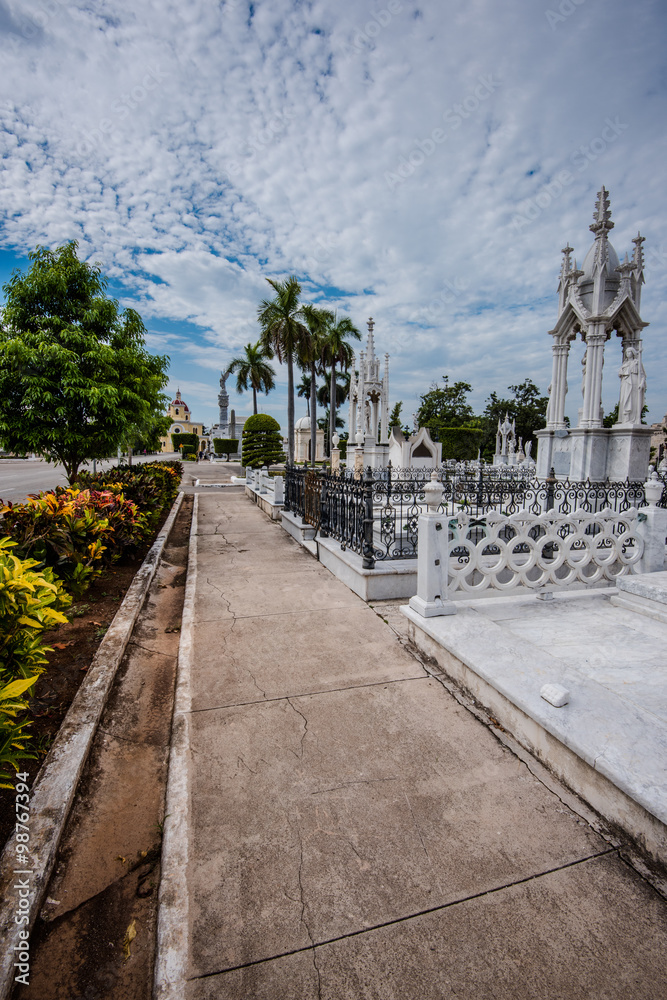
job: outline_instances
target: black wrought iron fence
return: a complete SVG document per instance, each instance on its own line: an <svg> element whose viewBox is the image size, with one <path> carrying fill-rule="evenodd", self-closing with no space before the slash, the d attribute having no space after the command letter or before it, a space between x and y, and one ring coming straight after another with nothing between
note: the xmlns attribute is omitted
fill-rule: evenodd
<svg viewBox="0 0 667 1000"><path fill-rule="evenodd" d="M330 537L340 542L342 548L362 554L364 566L371 569L377 561L416 558L418 549L418 517L426 509L425 488L431 477L431 470L376 470L366 469L362 479L357 479L346 469L335 475L327 471L288 466L286 471L285 508L316 528L321 537ZM449 476L446 471L439 478L444 493L439 511L448 517L463 511L480 520L492 510L508 515L524 510L537 514L551 509L565 515L580 509L592 514L608 507L617 514L646 504L643 484L639 482L600 483L557 481L553 475L546 480L476 477ZM667 483L659 506L667 506Z"/></svg>

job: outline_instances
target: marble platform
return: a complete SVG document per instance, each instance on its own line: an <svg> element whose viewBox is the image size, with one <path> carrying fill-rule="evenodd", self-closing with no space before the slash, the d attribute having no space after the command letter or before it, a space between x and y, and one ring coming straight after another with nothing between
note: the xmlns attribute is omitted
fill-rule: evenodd
<svg viewBox="0 0 667 1000"><path fill-rule="evenodd" d="M631 610L662 622L667 623L667 572L656 572L654 573L623 577L617 582L617 591L611 598L612 604Z"/></svg>
<svg viewBox="0 0 667 1000"><path fill-rule="evenodd" d="M627 579L628 590L562 594L547 602L525 596L457 602L457 615L426 620L407 607L400 609L407 618L410 638L490 711L509 732L531 750L606 819L624 830L654 858L667 862L667 622L620 604L626 594L667 612L667 572ZM561 708L551 705L540 695L545 684L562 685L569 693L569 702Z"/></svg>

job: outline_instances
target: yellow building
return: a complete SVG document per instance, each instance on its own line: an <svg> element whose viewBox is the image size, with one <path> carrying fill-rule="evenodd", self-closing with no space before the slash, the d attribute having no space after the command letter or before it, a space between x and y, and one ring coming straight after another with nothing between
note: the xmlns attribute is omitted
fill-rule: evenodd
<svg viewBox="0 0 667 1000"><path fill-rule="evenodd" d="M192 421L190 410L188 406L181 397L180 388L178 388L175 399L170 403L167 414L173 421L166 436L160 439L161 451L166 452L173 452L172 436L181 433L198 434L200 438L200 448L209 449L209 437L204 431L204 424Z"/></svg>

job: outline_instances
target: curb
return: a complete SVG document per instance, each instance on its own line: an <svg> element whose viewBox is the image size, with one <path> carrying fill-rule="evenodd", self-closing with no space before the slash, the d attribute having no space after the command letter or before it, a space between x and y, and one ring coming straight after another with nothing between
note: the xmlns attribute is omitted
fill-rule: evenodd
<svg viewBox="0 0 667 1000"><path fill-rule="evenodd" d="M189 783L191 678L194 615L197 563L197 536L199 495L195 494L191 527L187 575L178 658L178 670L173 715L163 830L161 873L158 902L157 936L154 973L153 1000L180 1000L184 997L187 975L189 919L189 903L187 879L189 836Z"/></svg>
<svg viewBox="0 0 667 1000"><path fill-rule="evenodd" d="M68 711L31 791L29 810L28 864L17 859L16 829L10 837L0 859L0 936L5 942L0 968L0 999L6 1000L14 986L15 954L19 946L27 950L28 940L22 936L31 930L42 905L55 862L59 843L70 812L77 786L113 682L185 494L180 491L165 523L135 576L108 630L96 652L89 669ZM19 880L29 884L19 886Z"/></svg>

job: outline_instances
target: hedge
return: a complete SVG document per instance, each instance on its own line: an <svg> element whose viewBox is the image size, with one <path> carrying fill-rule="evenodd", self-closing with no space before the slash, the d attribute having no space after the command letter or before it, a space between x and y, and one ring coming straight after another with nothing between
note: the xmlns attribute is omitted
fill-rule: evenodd
<svg viewBox="0 0 667 1000"><path fill-rule="evenodd" d="M228 439L214 438L213 441L214 448L216 455L221 454L226 454L228 459L230 454L236 454L238 450L239 439Z"/></svg>
<svg viewBox="0 0 667 1000"><path fill-rule="evenodd" d="M457 427L438 427L437 432L437 437L442 446L442 460L454 459L460 461L476 459L481 446L485 431L479 427L459 426Z"/></svg>
<svg viewBox="0 0 667 1000"><path fill-rule="evenodd" d="M199 449L199 435L195 433L175 433L171 435L172 441L172 446L174 451L178 451L184 447L187 448L191 448L197 453Z"/></svg>

